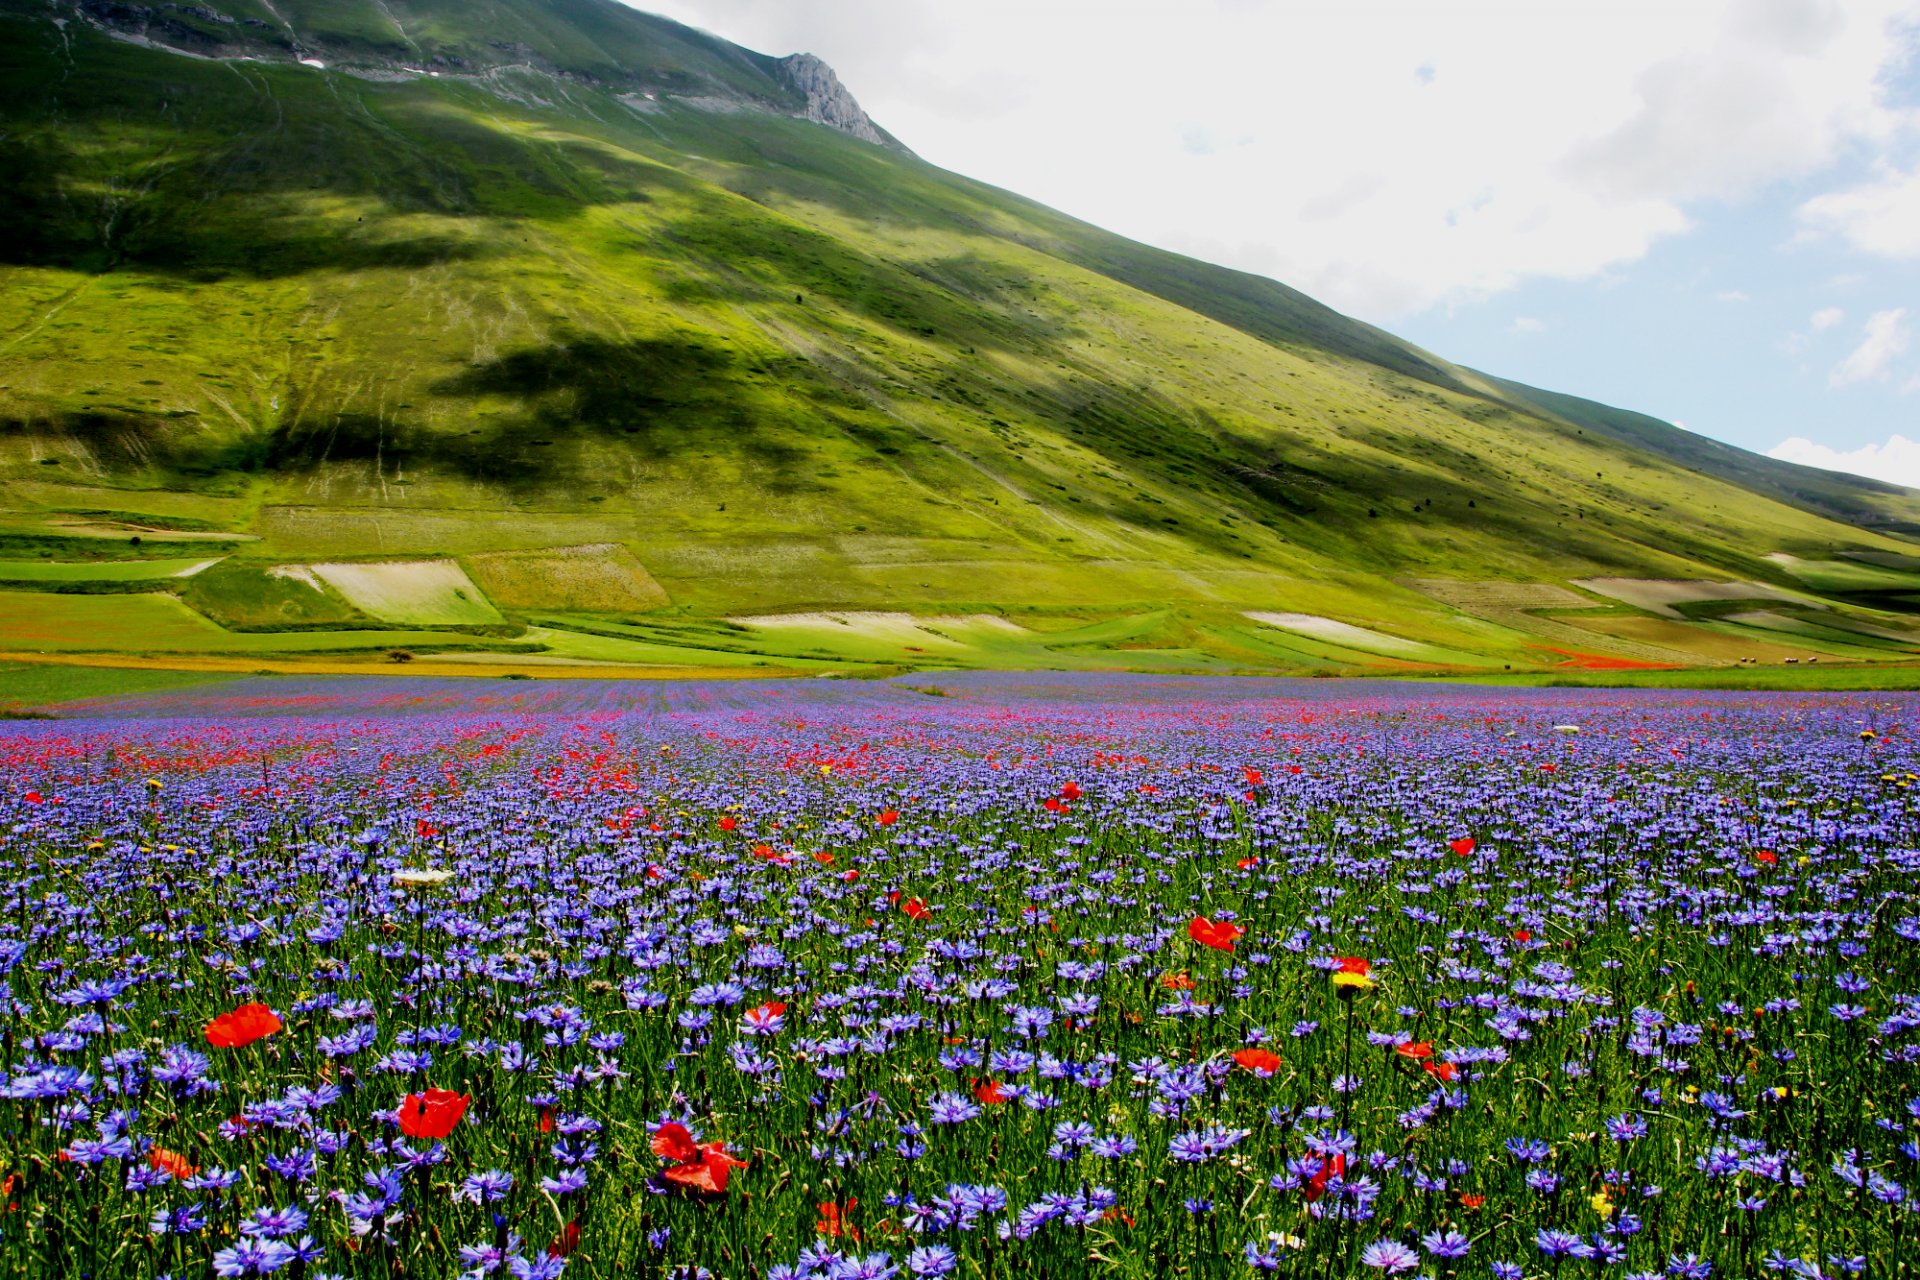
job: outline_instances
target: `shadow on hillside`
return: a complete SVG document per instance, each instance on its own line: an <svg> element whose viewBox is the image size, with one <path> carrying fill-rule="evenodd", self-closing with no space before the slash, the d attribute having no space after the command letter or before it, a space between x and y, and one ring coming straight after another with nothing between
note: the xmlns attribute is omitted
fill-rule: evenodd
<svg viewBox="0 0 1920 1280"><path fill-rule="evenodd" d="M750 302L784 304L797 295L803 306L835 306L909 337L951 347L999 350L1042 357L1074 333L1055 317L1047 315L996 265L965 255L924 264L904 263L768 213L750 203L714 197L701 201L698 214L676 219L661 237L681 250L663 263L659 273L667 290L686 289L685 296L709 303ZM683 264L699 271L696 286L680 284L690 278L676 270Z"/></svg>
<svg viewBox="0 0 1920 1280"><path fill-rule="evenodd" d="M481 227L422 232L406 223L411 214L500 221L568 219L597 204L648 200L652 191L687 183L683 175L590 142L533 139L487 123L439 86L374 85L287 68L236 67L112 48L76 64L70 76L55 80L42 59L22 64L0 55L0 240L0 263L101 272L127 268L203 282L228 277L275 278L315 271L418 267L490 255Z"/></svg>

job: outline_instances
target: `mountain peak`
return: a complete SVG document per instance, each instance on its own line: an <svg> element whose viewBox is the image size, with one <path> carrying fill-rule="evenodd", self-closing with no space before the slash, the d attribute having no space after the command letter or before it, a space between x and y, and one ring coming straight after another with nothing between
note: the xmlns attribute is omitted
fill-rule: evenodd
<svg viewBox="0 0 1920 1280"><path fill-rule="evenodd" d="M746 50L721 38L610 0L333 0L275 5L257 0L207 0L203 3L139 3L134 0L0 0L0 10L79 23L123 42L204 58L256 62L292 62L374 81L453 76L494 94L519 92L499 75L531 72L574 86L596 87L708 109L761 111L807 119L874 145L906 150L872 121L826 62L809 52L778 58Z"/></svg>
<svg viewBox="0 0 1920 1280"><path fill-rule="evenodd" d="M823 124L872 144L898 146L897 142L877 128L850 92L844 86L830 65L812 53L802 52L780 59L777 65L780 79L806 98L805 118Z"/></svg>

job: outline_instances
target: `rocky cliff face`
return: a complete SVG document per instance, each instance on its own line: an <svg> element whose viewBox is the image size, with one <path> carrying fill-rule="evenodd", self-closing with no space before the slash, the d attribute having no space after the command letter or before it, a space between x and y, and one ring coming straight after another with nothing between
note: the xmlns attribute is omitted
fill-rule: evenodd
<svg viewBox="0 0 1920 1280"><path fill-rule="evenodd" d="M810 53L800 53L781 59L779 64L780 73L787 83L806 98L805 118L823 124L872 144L899 147L898 143L877 128L827 63Z"/></svg>
<svg viewBox="0 0 1920 1280"><path fill-rule="evenodd" d="M868 143L905 151L896 140L876 126L825 61L805 53L776 60L608 1L580 12L597 23L551 38L545 9L499 0L468 27L458 22L465 0L378 0L378 9L358 14L348 3L283 17L268 4L274 20L223 11L231 0L146 0L0 0L0 10L50 15L59 23L78 20L119 39L208 58L298 62L380 81L420 76L463 76L489 92L505 91L492 73L510 69L613 90L639 110L659 101L674 101L701 110L760 111L806 118ZM439 39L411 35L425 28L441 32ZM543 23L522 22L524 6Z"/></svg>

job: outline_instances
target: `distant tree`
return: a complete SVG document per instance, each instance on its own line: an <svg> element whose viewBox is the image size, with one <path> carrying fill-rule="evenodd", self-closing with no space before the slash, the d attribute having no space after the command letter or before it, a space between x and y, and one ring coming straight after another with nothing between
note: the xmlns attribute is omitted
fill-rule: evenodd
<svg viewBox="0 0 1920 1280"><path fill-rule="evenodd" d="M387 656L390 661L399 664L409 663L414 660L415 655L408 649L392 649L387 652Z"/></svg>

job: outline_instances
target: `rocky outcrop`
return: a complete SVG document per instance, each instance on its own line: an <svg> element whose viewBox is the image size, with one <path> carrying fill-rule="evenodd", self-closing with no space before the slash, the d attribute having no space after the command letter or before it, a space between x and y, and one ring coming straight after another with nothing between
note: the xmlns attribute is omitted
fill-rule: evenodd
<svg viewBox="0 0 1920 1280"><path fill-rule="evenodd" d="M827 63L811 53L799 53L780 59L778 65L782 79L806 99L804 117L875 145L895 147L899 144L875 125Z"/></svg>
<svg viewBox="0 0 1920 1280"><path fill-rule="evenodd" d="M662 100L706 111L782 113L818 123L870 144L905 151L899 142L875 124L825 61L810 53L798 53L770 63L748 54L768 77L757 86L739 75L718 74L705 64L607 76L606 68L561 65L551 53L516 40L494 39L466 47L467 57L436 48L398 53L389 45L337 36L318 37L283 22L284 31L253 15L237 18L215 7L221 0L52 0L55 11L64 9L117 38L203 57L276 60L288 58L370 79L389 80L443 72L470 77L482 88L517 101L490 73L511 66L567 81L610 88L636 110L655 110ZM742 51L735 49L727 65L737 72Z"/></svg>

